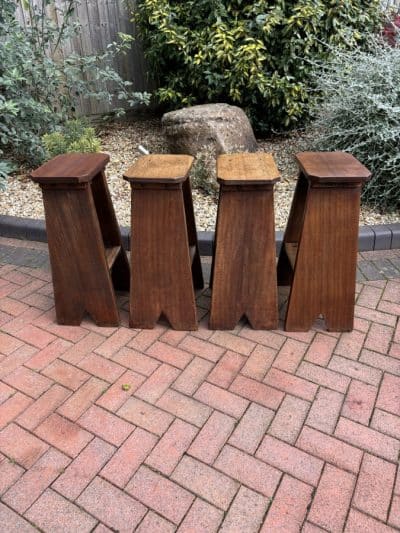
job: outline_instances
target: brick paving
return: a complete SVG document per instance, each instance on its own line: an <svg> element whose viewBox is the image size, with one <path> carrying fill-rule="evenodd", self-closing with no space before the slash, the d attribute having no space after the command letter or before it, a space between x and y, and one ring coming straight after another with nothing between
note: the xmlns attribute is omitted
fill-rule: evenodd
<svg viewBox="0 0 400 533"><path fill-rule="evenodd" d="M56 324L46 245L0 238L0 531L91 532L258 532L387 532L400 530L400 250L362 253L359 257L355 330L341 335L327 332L319 322L311 332L254 331L242 323L233 332L211 332L206 327L210 298L208 289L198 296L200 326L197 332L174 332L164 323L149 331L128 329L127 296L119 295L122 323L121 328L98 328L87 318L80 327L61 327ZM281 291L282 306L286 291Z"/></svg>

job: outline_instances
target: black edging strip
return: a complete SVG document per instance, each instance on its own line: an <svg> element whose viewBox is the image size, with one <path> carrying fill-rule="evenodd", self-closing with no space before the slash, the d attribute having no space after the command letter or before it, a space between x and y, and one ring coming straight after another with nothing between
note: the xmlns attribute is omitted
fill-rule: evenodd
<svg viewBox="0 0 400 533"><path fill-rule="evenodd" d="M360 226L359 231L358 248L360 252L367 251L395 249L400 248L400 222L397 223L367 226ZM47 238L44 220L17 217L6 215L0 215L0 236L9 238L42 242L47 242ZM203 256L211 256L213 251L214 232L210 231L200 231L198 234L200 253ZM123 244L126 249L130 249L130 228L123 226L121 232ZM281 246L283 238L283 231L276 231L276 248L278 253Z"/></svg>

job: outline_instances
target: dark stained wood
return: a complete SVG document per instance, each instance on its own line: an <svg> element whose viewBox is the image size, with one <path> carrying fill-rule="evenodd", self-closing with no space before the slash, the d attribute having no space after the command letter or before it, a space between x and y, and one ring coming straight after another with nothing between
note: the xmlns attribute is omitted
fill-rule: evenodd
<svg viewBox="0 0 400 533"><path fill-rule="evenodd" d="M41 185L45 210L46 226L54 289L57 320L59 324L79 325L85 313L89 313L99 326L115 326L119 324L119 315L116 302L114 287L129 289L129 266L125 251L123 250L119 231L104 175L104 167L109 158L104 154L68 154L58 157L34 171L34 180ZM79 170L79 161L82 161L82 171Z"/></svg>
<svg viewBox="0 0 400 533"><path fill-rule="evenodd" d="M353 326L360 196L362 183L371 175L352 155L338 152L328 153L307 153L297 154L301 170L278 264L278 282L283 285L289 277L291 285L284 328L288 331L306 331L310 329L317 318L323 315L328 331L351 331ZM339 178L335 182L335 172ZM292 271L288 277L288 270Z"/></svg>
<svg viewBox="0 0 400 533"><path fill-rule="evenodd" d="M300 174L296 186L294 195L285 232L284 243L288 242L293 243L299 241L305 213L308 190L309 187L307 178L301 173ZM293 277L293 269L285 249L280 253L278 261L277 275L278 285L291 285Z"/></svg>
<svg viewBox="0 0 400 533"><path fill-rule="evenodd" d="M106 258L107 264L109 268L111 268L115 262L120 252L121 248L121 246L115 246L113 247L105 248Z"/></svg>
<svg viewBox="0 0 400 533"><path fill-rule="evenodd" d="M204 286L200 254L199 249L197 235L194 212L192 198L190 179L186 179L182 184L182 188L184 203L188 240L190 252L192 273L194 288L198 290L202 289Z"/></svg>
<svg viewBox="0 0 400 533"><path fill-rule="evenodd" d="M295 264L298 250L298 243L285 243L285 248L286 254L289 260L291 267L294 269Z"/></svg>
<svg viewBox="0 0 400 533"><path fill-rule="evenodd" d="M203 282L188 174L194 159L188 156L151 155L141 158L124 174L124 178L132 184L132 211L130 320L131 327L144 328L153 328L161 315L165 316L173 328L179 330L197 330L197 321L194 288L202 288Z"/></svg>
<svg viewBox="0 0 400 533"><path fill-rule="evenodd" d="M193 246L189 246L189 254L191 262L192 264L196 254L196 248L193 244Z"/></svg>
<svg viewBox="0 0 400 533"><path fill-rule="evenodd" d="M103 243L106 248L113 248L118 247L121 252L112 258L112 263L109 263L114 289L121 291L129 291L130 283L130 269L127 255L122 246L120 231L107 183L104 169L96 175L91 184L92 193L100 226Z"/></svg>
<svg viewBox="0 0 400 533"><path fill-rule="evenodd" d="M219 156L217 166L218 172L222 172L223 179L218 178L221 184L217 221L215 249L212 270L212 294L210 318L209 324L211 329L233 329L242 317L246 316L252 327L256 329L275 329L278 324L278 312L273 199L273 185L277 178L277 171L268 154L263 158L252 156L262 154L233 154L229 156ZM263 160L269 163L262 167Z"/></svg>
<svg viewBox="0 0 400 533"><path fill-rule="evenodd" d="M105 173L102 171L95 176L91 183L91 187L94 201L104 243L106 247L118 246L121 241L120 236L120 232L111 197L107 184ZM107 213L106 217L101 216L103 213Z"/></svg>
<svg viewBox="0 0 400 533"><path fill-rule="evenodd" d="M345 152L303 152L296 155L297 160L300 168L311 182L331 183L338 183L342 182L347 183L355 182L358 183L368 181L371 176L371 172L353 156Z"/></svg>
<svg viewBox="0 0 400 533"><path fill-rule="evenodd" d="M43 184L78 183L87 182L91 180L100 172L104 169L110 159L107 154L99 153L73 153L69 154L64 154L57 156L40 167L31 173L31 179L36 182Z"/></svg>

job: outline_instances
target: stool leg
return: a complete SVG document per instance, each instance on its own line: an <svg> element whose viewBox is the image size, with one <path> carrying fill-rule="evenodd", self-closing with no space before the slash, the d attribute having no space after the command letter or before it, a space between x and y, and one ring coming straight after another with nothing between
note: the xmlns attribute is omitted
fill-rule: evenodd
<svg viewBox="0 0 400 533"><path fill-rule="evenodd" d="M121 245L121 250L112 268L112 279L115 290L129 291L130 277L130 272L129 263L125 251L122 247L121 237L117 219L115 213L107 183L104 171L102 171L92 180L91 185L93 197L98 217L103 240L105 247Z"/></svg>
<svg viewBox="0 0 400 533"><path fill-rule="evenodd" d="M288 305L285 326L286 331L307 331L320 314L324 316L329 331L350 331L353 327L356 269L360 188L355 186L327 188L312 186L309 191L307 206L298 251Z"/></svg>
<svg viewBox="0 0 400 533"><path fill-rule="evenodd" d="M195 251L192 263L192 276L195 289L199 290L204 288L204 284L202 271L201 260L199 250L195 221L190 180L186 179L183 183L182 186L184 202L189 245L190 247L195 246Z"/></svg>
<svg viewBox="0 0 400 533"><path fill-rule="evenodd" d="M130 317L130 327L153 328L162 312L175 330L197 330L197 322L190 256L183 197L181 186L154 188L134 188L132 196L133 207L132 216Z"/></svg>
<svg viewBox="0 0 400 533"><path fill-rule="evenodd" d="M57 268L54 267L54 259L52 259L52 254L50 253L50 260L52 267L52 274L55 306L57 323L61 325L79 326L84 318L85 312L85 306L82 300L80 292L77 288L77 282L72 270L69 275L61 276L57 275ZM68 287L68 291L66 291L66 287Z"/></svg>
<svg viewBox="0 0 400 533"><path fill-rule="evenodd" d="M210 275L209 288L212 289L215 269L215 258L216 244L218 240L219 215L220 212L221 194L222 187L221 186L219 191L218 198L218 203L216 221L215 231L214 236L214 240L212 244L212 259Z"/></svg>
<svg viewBox="0 0 400 533"><path fill-rule="evenodd" d="M308 187L308 182L304 175L301 172L297 181L294 196L292 202L287 225L285 231L282 245L279 256L277 268L277 277L279 286L284 286L291 285L293 277L293 271L285 250L285 243L291 243L298 242L299 240L303 223L307 200Z"/></svg>
<svg viewBox="0 0 400 533"><path fill-rule="evenodd" d="M100 326L117 326L120 321L111 279L106 261L101 233L89 184L84 184L67 190L56 187L42 187L46 218L46 224L54 288L57 320L59 324L80 325L85 309Z"/></svg>
<svg viewBox="0 0 400 533"><path fill-rule="evenodd" d="M236 190L222 184L220 195L216 244L214 262L210 325L210 329L233 329L244 314L253 327L259 329L272 329L277 327L278 315L273 208L273 188L264 189L256 188L245 189L241 187Z"/></svg>

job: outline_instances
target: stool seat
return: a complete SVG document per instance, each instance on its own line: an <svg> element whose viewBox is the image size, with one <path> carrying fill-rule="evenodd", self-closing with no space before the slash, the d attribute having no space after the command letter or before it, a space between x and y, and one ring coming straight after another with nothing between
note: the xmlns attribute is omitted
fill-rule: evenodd
<svg viewBox="0 0 400 533"><path fill-rule="evenodd" d="M161 154L151 154L140 158L130 167L124 173L124 179L131 182L144 183L180 183L186 180L194 160L193 156L185 155Z"/></svg>
<svg viewBox="0 0 400 533"><path fill-rule="evenodd" d="M254 185L273 184L280 179L280 175L273 158L272 154L259 152L261 153L247 153L225 154L219 156L217 160L217 179L219 183L227 185Z"/></svg>
<svg viewBox="0 0 400 533"><path fill-rule="evenodd" d="M100 172L104 169L110 158L108 154L100 153L70 153L60 155L45 163L40 167L31 173L30 177L35 182L45 184L78 183L82 183L90 181Z"/></svg>
<svg viewBox="0 0 400 533"><path fill-rule="evenodd" d="M304 152L296 154L296 158L301 169L305 175L310 181L318 183L364 182L370 179L371 175L370 171L353 156L347 152Z"/></svg>

